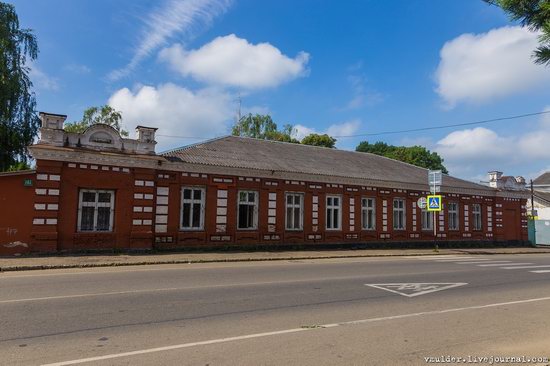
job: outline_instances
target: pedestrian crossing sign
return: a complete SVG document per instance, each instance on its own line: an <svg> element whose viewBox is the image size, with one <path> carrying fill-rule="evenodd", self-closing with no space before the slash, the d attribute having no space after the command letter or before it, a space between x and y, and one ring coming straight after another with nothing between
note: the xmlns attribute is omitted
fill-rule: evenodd
<svg viewBox="0 0 550 366"><path fill-rule="evenodd" d="M428 202L427 209L429 211L441 211L442 209L442 204L441 195L428 195L427 198Z"/></svg>

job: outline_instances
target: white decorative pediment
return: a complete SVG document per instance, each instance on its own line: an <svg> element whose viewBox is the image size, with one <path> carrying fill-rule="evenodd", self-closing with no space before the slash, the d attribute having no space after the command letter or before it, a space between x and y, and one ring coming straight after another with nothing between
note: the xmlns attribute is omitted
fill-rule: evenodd
<svg viewBox="0 0 550 366"><path fill-rule="evenodd" d="M119 133L113 127L103 124L95 124L88 128L80 137L80 143L82 147L98 148L102 149L107 148L118 150L124 149L124 145L123 140Z"/></svg>

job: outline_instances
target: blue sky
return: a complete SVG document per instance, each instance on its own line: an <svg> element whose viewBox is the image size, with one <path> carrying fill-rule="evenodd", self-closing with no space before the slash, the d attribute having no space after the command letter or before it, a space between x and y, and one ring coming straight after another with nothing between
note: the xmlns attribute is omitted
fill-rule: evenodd
<svg viewBox="0 0 550 366"><path fill-rule="evenodd" d="M161 0L157 1L63 0L13 0L23 27L33 28L38 38L41 55L32 66L31 77L35 86L39 110L67 114L69 121L79 120L85 107L109 103L123 112L124 124L130 131L138 124L159 126L159 151L228 133L236 112L239 95L243 112L269 113L280 126L289 123L295 125L299 136L312 131L341 136L468 122L550 110L550 69L532 64L530 53L536 45L536 35L510 22L499 8L490 6L479 0L449 1L345 1ZM476 181L484 179L488 170L503 170L505 174L532 177L550 168L550 115L543 115L503 122L460 128L369 137L338 137L338 148L352 149L363 140L409 145L420 144L443 155L451 174Z"/></svg>

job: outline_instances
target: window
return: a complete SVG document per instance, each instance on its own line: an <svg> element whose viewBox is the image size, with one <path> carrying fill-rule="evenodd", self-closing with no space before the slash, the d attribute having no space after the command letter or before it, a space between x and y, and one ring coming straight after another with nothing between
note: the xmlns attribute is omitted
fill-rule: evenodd
<svg viewBox="0 0 550 366"><path fill-rule="evenodd" d="M376 220L375 211L375 198L362 198L362 228L365 230L375 230L375 224Z"/></svg>
<svg viewBox="0 0 550 366"><path fill-rule="evenodd" d="M423 209L421 213L422 229L427 231L429 230L433 230L433 223L434 213Z"/></svg>
<svg viewBox="0 0 550 366"><path fill-rule="evenodd" d="M303 207L304 195L299 193L286 193L286 230L303 230Z"/></svg>
<svg viewBox="0 0 550 366"><path fill-rule="evenodd" d="M482 224L481 209L481 205L479 204L474 204L472 205L473 225L473 230L482 230Z"/></svg>
<svg viewBox="0 0 550 366"><path fill-rule="evenodd" d="M252 230L257 228L258 197L258 193L255 191L239 191L238 208L238 229Z"/></svg>
<svg viewBox="0 0 550 366"><path fill-rule="evenodd" d="M204 227L205 195L205 189L200 187L182 187L181 218L181 230L202 230Z"/></svg>
<svg viewBox="0 0 550 366"><path fill-rule="evenodd" d="M107 232L113 230L114 202L115 191L103 190L91 190L83 189L79 191L78 231L85 231L98 232L103 231Z"/></svg>
<svg viewBox="0 0 550 366"><path fill-rule="evenodd" d="M448 220L449 230L459 230L459 214L458 203L454 202L450 202L448 205Z"/></svg>
<svg viewBox="0 0 550 366"><path fill-rule="evenodd" d="M340 230L341 226L341 196L326 196L326 230Z"/></svg>
<svg viewBox="0 0 550 366"><path fill-rule="evenodd" d="M403 199L394 199L393 204L393 229L396 230L405 230L405 200Z"/></svg>

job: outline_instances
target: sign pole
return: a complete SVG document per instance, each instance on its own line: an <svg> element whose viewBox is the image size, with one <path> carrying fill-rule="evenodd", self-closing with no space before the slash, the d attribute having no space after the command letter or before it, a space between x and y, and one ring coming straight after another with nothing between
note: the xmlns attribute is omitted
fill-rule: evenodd
<svg viewBox="0 0 550 366"><path fill-rule="evenodd" d="M437 216L436 212L440 212L442 207L442 202L441 195L436 195L440 190L442 183L442 174L441 170L428 170L428 181L431 194L428 198L428 211L433 211L433 217L432 224L433 222L434 245L434 251L438 252L437 239Z"/></svg>
<svg viewBox="0 0 550 366"><path fill-rule="evenodd" d="M437 234L436 215L436 211L433 211L433 222L434 240L434 250L437 251L438 251L437 244ZM435 185L434 183L433 190L434 194L436 194L435 190L436 191Z"/></svg>

